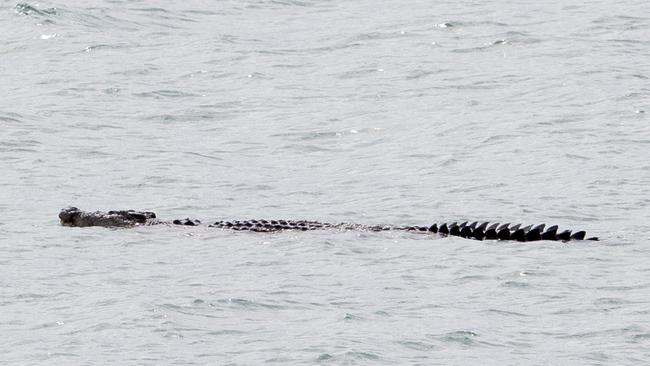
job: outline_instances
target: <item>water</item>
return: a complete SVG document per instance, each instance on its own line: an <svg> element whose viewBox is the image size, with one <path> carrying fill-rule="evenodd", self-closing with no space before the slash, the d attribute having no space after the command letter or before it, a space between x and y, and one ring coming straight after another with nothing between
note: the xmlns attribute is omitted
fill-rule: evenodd
<svg viewBox="0 0 650 366"><path fill-rule="evenodd" d="M537 3L352 1L185 1L181 3L104 0L90 4L80 1L0 2L0 316L0 360L7 365L176 364L420 364L577 365L642 364L650 361L650 248L650 119L650 17L646 1ZM257 217L422 225L436 221L466 219L558 224L601 236L601 242L514 244L431 237L406 233L307 232L264 235L195 228L150 227L125 230L59 227L57 210L71 204L87 210L122 208L149 209L164 218L236 219Z"/></svg>

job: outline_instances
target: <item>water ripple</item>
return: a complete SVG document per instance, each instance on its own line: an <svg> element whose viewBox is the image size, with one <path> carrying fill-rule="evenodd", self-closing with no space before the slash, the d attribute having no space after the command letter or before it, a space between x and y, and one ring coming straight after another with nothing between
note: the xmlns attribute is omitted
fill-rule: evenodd
<svg viewBox="0 0 650 366"><path fill-rule="evenodd" d="M531 2L524 7L492 2L402 2L283 0L152 2L111 0L95 2L19 1L2 5L0 140L0 301L3 365L96 363L101 364L477 364L628 364L643 364L648 357L648 329L650 166L648 161L648 21L645 2L625 0L598 4ZM57 212L70 203L89 210L123 208L155 210L162 219L192 216L200 219L287 218L342 222L423 225L450 219L551 223L601 236L602 241L585 243L508 243L393 232L330 231L266 234L238 233L201 227L150 226L131 229L73 228L58 226Z"/></svg>

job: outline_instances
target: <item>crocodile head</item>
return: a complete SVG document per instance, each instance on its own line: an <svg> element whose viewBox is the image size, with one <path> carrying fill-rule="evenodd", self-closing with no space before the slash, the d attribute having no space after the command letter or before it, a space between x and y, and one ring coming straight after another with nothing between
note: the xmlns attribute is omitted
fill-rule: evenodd
<svg viewBox="0 0 650 366"><path fill-rule="evenodd" d="M156 215L152 212L145 212L130 210L120 210L104 212L100 211L92 212L86 212L74 207L68 207L60 210L59 217L62 225L66 226L81 227L93 226L116 227L127 227L155 223Z"/></svg>
<svg viewBox="0 0 650 366"><path fill-rule="evenodd" d="M78 220L82 213L82 211L75 207L68 207L61 210L59 214L59 218L62 225L69 226L76 226L75 224Z"/></svg>

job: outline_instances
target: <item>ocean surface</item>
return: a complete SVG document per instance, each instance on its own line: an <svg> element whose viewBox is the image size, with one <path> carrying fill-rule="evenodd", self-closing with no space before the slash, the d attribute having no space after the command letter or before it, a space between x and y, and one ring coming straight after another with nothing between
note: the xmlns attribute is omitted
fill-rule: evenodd
<svg viewBox="0 0 650 366"><path fill-rule="evenodd" d="M641 365L650 363L650 9L648 1L367 1L258 0L224 1L0 1L0 365ZM72 228L59 226L57 212L70 204L86 210L134 209L155 211L161 218L235 219L278 218L373 224L428 225L434 222L464 220L556 224L601 237L601 242L483 242L401 232L314 231L267 234L232 232L204 227Z"/></svg>

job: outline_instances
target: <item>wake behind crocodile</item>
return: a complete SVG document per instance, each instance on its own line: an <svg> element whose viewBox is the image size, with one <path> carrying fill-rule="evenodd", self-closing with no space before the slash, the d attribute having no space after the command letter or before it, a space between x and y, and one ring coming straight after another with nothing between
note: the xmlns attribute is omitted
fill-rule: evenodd
<svg viewBox="0 0 650 366"><path fill-rule="evenodd" d="M559 231L557 225L547 226L543 224L525 226L521 224L512 225L508 223L488 222L471 222L435 223L429 226L370 225L348 223L333 223L305 220L284 220L251 219L230 221L222 220L211 223L207 227L239 231L262 232L276 232L290 230L304 231L329 229L369 231L407 231L444 236L455 236L477 240L508 240L524 242L547 240L556 241L589 240L597 241L598 237L590 237L585 240L586 232L582 230L577 231L567 230ZM197 226L202 224L200 220L187 218L170 220L171 221L158 219L156 213L149 211L123 210L97 211L91 212L81 210L75 207L68 207L61 210L59 217L61 224L65 226L82 227L96 226L107 227L130 227L146 225L164 225Z"/></svg>

